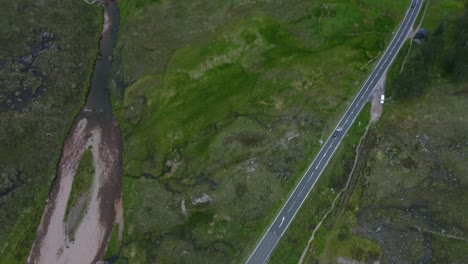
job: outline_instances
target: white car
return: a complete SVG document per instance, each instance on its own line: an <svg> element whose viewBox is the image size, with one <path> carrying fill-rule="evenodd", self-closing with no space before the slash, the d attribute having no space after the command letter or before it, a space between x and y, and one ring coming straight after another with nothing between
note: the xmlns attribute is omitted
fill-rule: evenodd
<svg viewBox="0 0 468 264"><path fill-rule="evenodd" d="M380 104L384 104L385 99L385 95L383 93L380 98Z"/></svg>

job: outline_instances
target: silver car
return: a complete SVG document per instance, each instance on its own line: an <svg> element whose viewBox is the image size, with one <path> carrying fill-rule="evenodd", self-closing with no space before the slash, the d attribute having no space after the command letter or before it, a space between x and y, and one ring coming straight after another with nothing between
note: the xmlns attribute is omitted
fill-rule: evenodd
<svg viewBox="0 0 468 264"><path fill-rule="evenodd" d="M342 127L339 127L333 132L332 137L336 137L341 133L342 129Z"/></svg>

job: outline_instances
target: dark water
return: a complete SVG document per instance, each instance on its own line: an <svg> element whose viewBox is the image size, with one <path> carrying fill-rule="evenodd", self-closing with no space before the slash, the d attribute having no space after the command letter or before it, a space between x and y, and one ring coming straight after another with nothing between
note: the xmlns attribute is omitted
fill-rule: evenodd
<svg viewBox="0 0 468 264"><path fill-rule="evenodd" d="M114 220L116 213L112 205L117 201L122 199L122 143L119 125L113 115L109 94L109 79L112 66L112 56L116 41L120 22L119 10L116 0L112 0L103 5L104 15L108 15L109 21L108 30L103 31L101 37L99 55L96 61L85 105L80 115L77 120L86 117L90 127L96 126L101 128L103 137L102 141L104 150L112 148L118 153L118 162L115 164L107 164L114 172L111 180L103 186L100 192L101 199L105 200L100 207L101 214L100 218L102 222L107 223L105 230L108 238L110 237ZM105 261L105 263L112 263L118 260L120 249L118 254ZM95 260L103 258L107 244L102 246L100 252L100 256Z"/></svg>
<svg viewBox="0 0 468 264"><path fill-rule="evenodd" d="M86 146L78 142L88 142L92 133L97 133L100 139L98 143L98 151L93 153L103 166L102 173L95 176L100 177L98 194L99 220L102 228L103 240L99 247L92 263L98 262L104 257L107 246L116 218L122 198L122 144L120 128L113 114L108 90L109 77L112 65L111 58L115 44L120 21L119 12L116 0L106 0L107 4L102 4L105 24L99 44L99 55L95 63L85 104L77 117L65 142L58 168L57 175L52 187L30 255L29 262L34 263L40 260L43 239L48 239L49 230L54 228L50 223L56 204L56 199L64 199L59 196L63 174L62 168L68 164L76 164L78 156L75 155ZM79 125L83 119L87 120L85 127Z"/></svg>
<svg viewBox="0 0 468 264"><path fill-rule="evenodd" d="M108 170L112 171L112 178L101 187L100 191L100 195L102 202L100 208L100 221L105 224L105 229L106 237L109 238L111 233L116 213L113 206L115 202L122 198L122 145L120 129L118 124L112 113L112 108L109 93L109 79L112 66L112 56L116 41L120 20L118 5L116 0L112 0L105 4L103 4L104 14L108 16L110 25L108 26L108 30L103 31L100 41L99 54L95 64L89 90L84 107L76 120L78 121L84 118L88 119L88 130L98 126L102 132L102 142L100 147L104 153L117 153L117 163L110 164L106 164ZM97 257L96 260L101 259L104 255L108 244L103 244ZM118 256L113 256L114 260L118 259Z"/></svg>
<svg viewBox="0 0 468 264"><path fill-rule="evenodd" d="M100 53L96 62L89 92L84 109L81 113L88 116L88 121L92 122L88 115L97 115L95 120L103 129L103 136L109 135L109 139L114 138L113 143L120 153L120 158L119 171L115 177L115 181L108 191L113 192L112 194L108 193L108 197L113 200L117 197L121 198L122 186L122 166L121 162L122 152L122 147L120 130L113 116L109 95L108 83L112 64L112 56L116 41L120 22L120 17L117 2L118 1L114 0L103 6L105 12L109 17L109 30L103 32L100 42ZM104 260L104 263L115 263L119 258L122 245L121 245L117 254ZM101 212L104 213L107 208L101 208Z"/></svg>
<svg viewBox="0 0 468 264"><path fill-rule="evenodd" d="M88 118L94 114L103 115L108 117L112 117L112 110L109 96L108 87L109 76L112 64L111 59L117 36L120 19L117 1L113 1L103 6L105 12L109 17L110 26L109 30L103 32L101 36L99 55L95 63L94 71L92 77L89 91L83 111L87 116Z"/></svg>

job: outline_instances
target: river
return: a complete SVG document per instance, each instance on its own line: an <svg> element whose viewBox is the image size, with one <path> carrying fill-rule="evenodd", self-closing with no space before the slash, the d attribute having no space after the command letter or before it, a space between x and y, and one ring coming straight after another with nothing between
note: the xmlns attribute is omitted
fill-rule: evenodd
<svg viewBox="0 0 468 264"><path fill-rule="evenodd" d="M107 0L102 2L104 22L99 48L100 54L96 60L88 94L84 105L64 143L61 157L59 162L55 179L47 200L38 230L28 258L28 263L94 263L100 261L104 256L110 237L114 222L119 224L120 236L123 229L122 186L122 145L119 125L113 115L108 89L108 82L111 69L113 49L115 45L120 18L117 2ZM95 173L90 190L84 215L77 225L73 239L69 238L69 224L65 219L67 204L72 187L76 170L82 155L87 148L92 150Z"/></svg>

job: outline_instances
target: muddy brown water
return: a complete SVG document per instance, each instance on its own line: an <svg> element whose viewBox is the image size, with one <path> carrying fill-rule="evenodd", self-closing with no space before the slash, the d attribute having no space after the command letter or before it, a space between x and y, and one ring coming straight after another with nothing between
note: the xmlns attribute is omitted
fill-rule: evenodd
<svg viewBox="0 0 468 264"><path fill-rule="evenodd" d="M87 124L81 139L84 141L88 139L93 128L101 130L101 143L99 147L99 156L110 163L104 163L106 174L111 177L105 178L98 191L99 203L99 221L103 228L104 238L92 263L101 260L104 256L110 236L116 215L116 209L115 204L122 199L122 145L119 125L113 115L108 89L108 83L112 62L111 56L115 45L120 19L117 1L109 1L102 5L104 15L108 17L109 27L102 32L99 48L99 55L96 60L88 94L84 105L64 143L64 147L60 163L59 163L56 177L48 198L37 234L28 259L30 263L42 263L40 255L44 254L42 246L50 229L57 228L50 224L54 214L55 204L59 196L63 178L62 170L70 160L69 150L78 151L69 145L76 144L76 136L79 122L86 118ZM107 160L105 156L113 156Z"/></svg>

